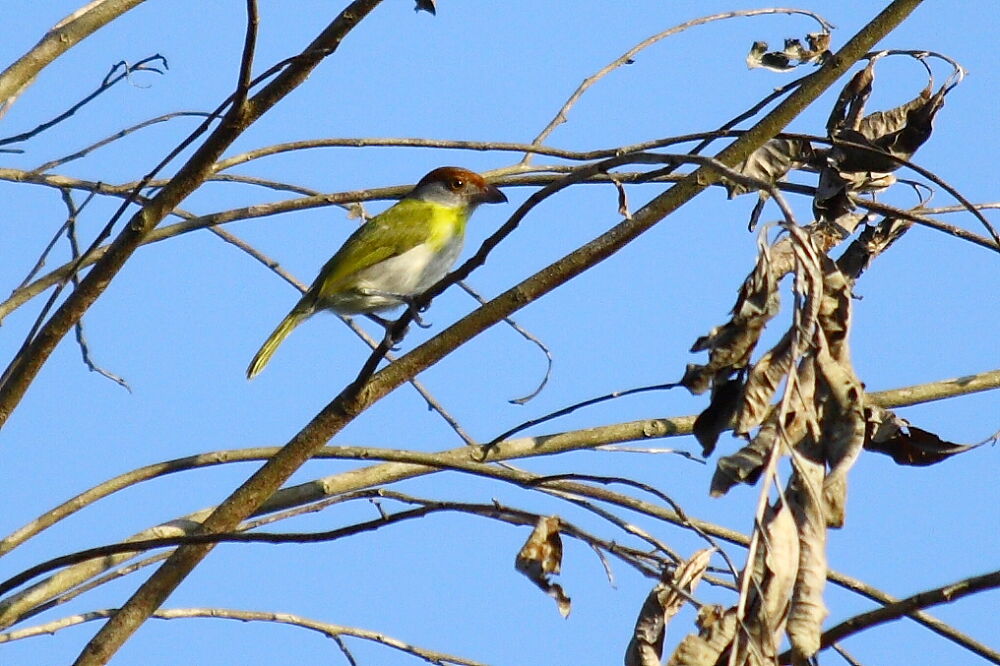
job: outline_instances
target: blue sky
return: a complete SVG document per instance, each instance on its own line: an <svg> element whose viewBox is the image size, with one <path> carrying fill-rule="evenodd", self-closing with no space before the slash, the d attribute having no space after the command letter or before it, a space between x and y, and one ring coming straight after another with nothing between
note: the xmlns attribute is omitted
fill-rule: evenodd
<svg viewBox="0 0 1000 666"><path fill-rule="evenodd" d="M282 444L352 379L368 352L332 315L317 316L294 332L260 377L248 385L242 373L251 355L296 299L295 291L260 264L205 231L140 249L85 319L94 359L131 382L132 394L86 370L71 339L62 342L0 435L0 532L6 534L63 500L113 475L153 462L213 450ZM527 529L439 515L345 541L307 546L221 545L171 597L165 607L211 606L289 612L328 622L371 629L423 646L495 664L618 664L650 582L618 564L613 588L589 547L568 541L560 580L575 604L568 620L511 566ZM386 0L302 86L239 139L228 154L285 141L332 137L413 137L528 142L583 79L647 36L693 17L751 5L719 2L439 2L438 17L414 13L408 0ZM723 321L755 256L755 236L745 231L753 196L728 201L721 190L706 192L620 253L516 315L518 320L551 348L556 361L548 387L524 408L507 402L532 390L546 367L543 356L506 327L494 327L420 377L475 438L485 441L525 419L609 391L675 380L697 356L687 351L696 338ZM234 83L243 32L243 2L145 2L47 68L0 122L0 135L12 135L56 114L94 88L113 63L161 53L170 63L167 75L140 74L29 144L22 155L0 154L0 166L29 169L163 112L213 109ZM880 390L1000 368L997 254L927 229L914 228L859 281L851 342L856 370L869 389ZM829 536L831 566L899 596L998 568L997 449L986 447L930 468L903 468L874 453L863 455L851 474L847 525ZM593 86L547 143L565 149L603 148L716 127L790 79L743 64L750 43L803 35L816 25L804 17L773 16L717 22L663 41ZM934 136L915 158L977 202L998 200L993 156L1000 152L992 2L926 3L881 46L945 52L970 70L938 116ZM118 493L43 533L1 560L4 576L75 548L113 542L145 527L218 502L256 468L251 463L178 474ZM122 650L114 664L273 663L341 659L332 641L288 627L205 620L150 621ZM370 148L301 151L244 164L233 171L331 192L414 182L430 168L447 163L485 171L511 165L519 154ZM540 205L469 282L488 297L496 294L619 222L614 188L585 185ZM758 489L742 487L715 501L706 494L712 469L678 457L583 452L522 463L534 472L630 475L657 486L699 518L747 532ZM307 283L354 225L338 208L323 208L235 223L227 227ZM0 283L14 289L66 215L56 190L1 182ZM434 451L462 443L409 387L402 387L349 426L333 443ZM139 178L195 125L182 118L147 129L55 172L118 184ZM900 621L843 642L863 664L982 663L911 621ZM400 483L402 492L554 512L610 536L614 531L589 515L533 493L454 473ZM262 1L258 71L302 48L343 3ZM1000 394L992 392L899 411L913 423L958 443L980 441L999 428ZM537 429L538 434L627 420L697 413L706 400L675 391L628 398L585 410ZM50 26L83 3L52 0L24 5L3 19L0 68L31 47ZM0 647L0 664L68 664L98 625L90 624ZM997 591L930 611L981 641L998 648ZM887 108L912 98L926 81L918 63L900 58L880 63L870 109ZM273 190L219 182L205 186L182 205L202 214L288 198ZM835 24L835 49L873 16L874 2L806 3ZM413 330L402 346L408 350L475 307L458 289L450 289L427 312L432 330ZM138 582L132 576L34 619L40 621L119 604ZM338 507L268 529L322 530L375 516L371 506ZM528 188L507 188L512 205L485 207L472 219L466 256L529 194ZM38 298L5 318L0 332L0 357L11 358L43 304ZM790 127L821 135L837 86ZM415 662L382 647L350 642L360 663L391 665ZM701 543L680 530L629 516L687 555ZM118 202L95 200L78 222L83 238L101 228ZM872 606L855 595L830 588L833 623ZM312 461L292 479L300 482L356 467L348 462ZM693 625L688 608L672 623L667 641L678 641ZM661 191L658 185L628 188L633 209ZM705 586L697 594L704 601L730 603L727 593ZM912 193L900 186L885 196L890 203L912 205ZM698 453L694 439L664 440L663 445ZM981 233L971 216L954 214L948 220ZM717 456L737 446L724 436ZM932 205L952 203L939 192Z"/></svg>

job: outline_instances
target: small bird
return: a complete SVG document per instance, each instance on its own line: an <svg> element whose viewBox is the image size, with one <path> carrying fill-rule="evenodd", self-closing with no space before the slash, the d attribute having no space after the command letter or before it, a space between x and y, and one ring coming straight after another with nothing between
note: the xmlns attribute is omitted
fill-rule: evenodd
<svg viewBox="0 0 1000 666"><path fill-rule="evenodd" d="M365 314L382 321L373 314L407 304L445 276L457 260L462 248L468 218L479 204L507 202L506 196L477 173L458 167L440 167L425 175L411 192L394 205L362 224L323 267L312 285L262 345L247 369L247 378L252 379L262 370L283 340L304 320L321 310L330 310L343 315Z"/></svg>

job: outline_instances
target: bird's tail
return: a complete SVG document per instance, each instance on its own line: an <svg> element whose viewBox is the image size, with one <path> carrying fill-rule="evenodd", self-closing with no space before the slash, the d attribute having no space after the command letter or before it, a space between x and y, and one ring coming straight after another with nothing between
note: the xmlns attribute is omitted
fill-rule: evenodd
<svg viewBox="0 0 1000 666"><path fill-rule="evenodd" d="M278 347L291 332L305 319L309 316L310 312L296 307L283 319L263 344L250 363L246 371L247 379L253 379L267 364Z"/></svg>

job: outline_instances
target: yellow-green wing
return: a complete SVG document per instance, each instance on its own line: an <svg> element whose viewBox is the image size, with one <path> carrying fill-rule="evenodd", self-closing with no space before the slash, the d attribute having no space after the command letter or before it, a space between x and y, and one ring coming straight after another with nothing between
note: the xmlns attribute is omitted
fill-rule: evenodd
<svg viewBox="0 0 1000 666"><path fill-rule="evenodd" d="M430 239L447 217L453 219L452 224L458 221L459 211L436 204L413 199L404 199L359 227L322 269L314 285L320 294L337 292L345 287L350 278L358 272L392 257L397 256Z"/></svg>

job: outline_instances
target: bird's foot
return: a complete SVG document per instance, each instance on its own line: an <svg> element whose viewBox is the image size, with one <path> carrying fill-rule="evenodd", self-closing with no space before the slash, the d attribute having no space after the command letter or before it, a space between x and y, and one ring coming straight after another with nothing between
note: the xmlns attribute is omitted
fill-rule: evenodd
<svg viewBox="0 0 1000 666"><path fill-rule="evenodd" d="M403 300L407 307L409 312L411 315L414 322L418 327L426 329L430 328L431 324L425 321L421 314L422 312L426 311L427 306L418 307L414 297L405 297Z"/></svg>

